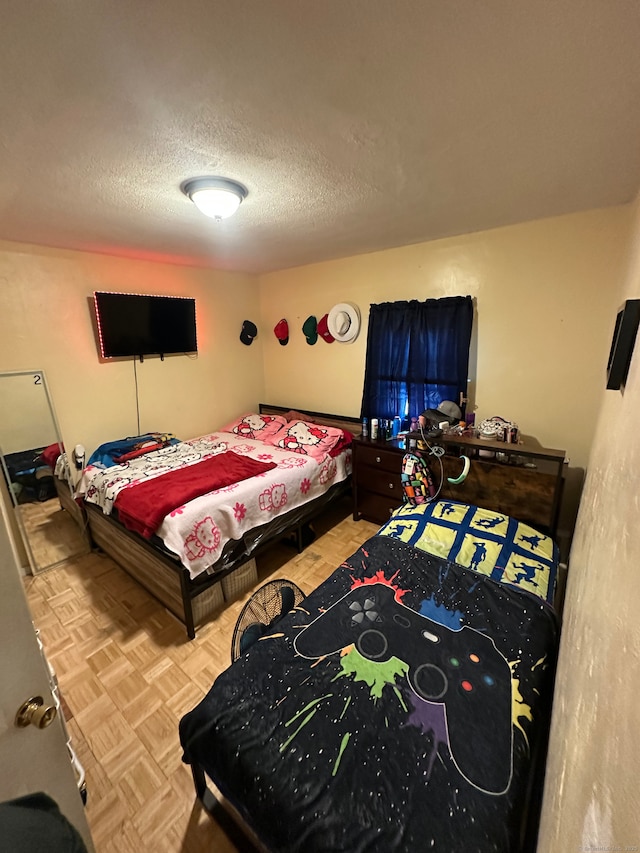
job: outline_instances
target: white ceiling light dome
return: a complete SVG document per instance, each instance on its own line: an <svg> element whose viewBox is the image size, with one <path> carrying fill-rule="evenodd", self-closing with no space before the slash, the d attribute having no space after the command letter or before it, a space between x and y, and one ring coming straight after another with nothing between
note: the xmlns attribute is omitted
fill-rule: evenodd
<svg viewBox="0 0 640 853"><path fill-rule="evenodd" d="M234 214L248 193L247 189L236 181L219 177L204 177L187 181L182 187L183 191L203 214L217 220L227 218Z"/></svg>

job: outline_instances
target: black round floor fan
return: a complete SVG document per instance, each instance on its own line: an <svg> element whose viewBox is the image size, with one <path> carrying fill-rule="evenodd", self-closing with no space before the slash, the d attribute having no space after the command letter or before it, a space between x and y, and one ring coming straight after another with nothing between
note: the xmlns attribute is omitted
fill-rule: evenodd
<svg viewBox="0 0 640 853"><path fill-rule="evenodd" d="M253 594L244 606L237 620L232 639L231 652L232 662L246 652L253 643L269 632L276 622L303 600L305 594L293 582L283 579L276 579L266 583Z"/></svg>

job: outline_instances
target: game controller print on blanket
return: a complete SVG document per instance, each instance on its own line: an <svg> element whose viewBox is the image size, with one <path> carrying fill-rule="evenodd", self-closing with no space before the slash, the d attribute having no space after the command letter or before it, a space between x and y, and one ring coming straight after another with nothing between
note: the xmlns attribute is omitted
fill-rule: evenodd
<svg viewBox="0 0 640 853"><path fill-rule="evenodd" d="M375 536L366 543L264 638L219 678L201 704L183 718L179 727L186 761L198 763L236 807L268 848L275 851L404 851L415 850L516 851L537 739L544 731L557 644L556 618L551 608L540 599L389 537Z"/></svg>

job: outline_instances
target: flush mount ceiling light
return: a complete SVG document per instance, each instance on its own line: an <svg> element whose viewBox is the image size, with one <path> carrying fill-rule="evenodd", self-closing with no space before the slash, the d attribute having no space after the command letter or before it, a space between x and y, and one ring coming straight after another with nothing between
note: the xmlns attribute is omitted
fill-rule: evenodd
<svg viewBox="0 0 640 853"><path fill-rule="evenodd" d="M239 183L228 179L216 177L204 177L187 181L182 188L183 192L190 198L202 213L217 220L223 219L233 215L247 194L247 189Z"/></svg>

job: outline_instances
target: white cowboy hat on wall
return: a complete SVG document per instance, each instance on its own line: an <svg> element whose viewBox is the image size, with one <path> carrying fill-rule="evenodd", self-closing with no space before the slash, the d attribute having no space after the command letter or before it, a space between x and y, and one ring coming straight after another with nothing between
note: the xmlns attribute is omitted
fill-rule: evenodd
<svg viewBox="0 0 640 853"><path fill-rule="evenodd" d="M355 304L349 303L340 303L333 306L328 315L327 324L330 333L337 342L346 343L351 343L355 341L360 331L360 313L358 308Z"/></svg>

